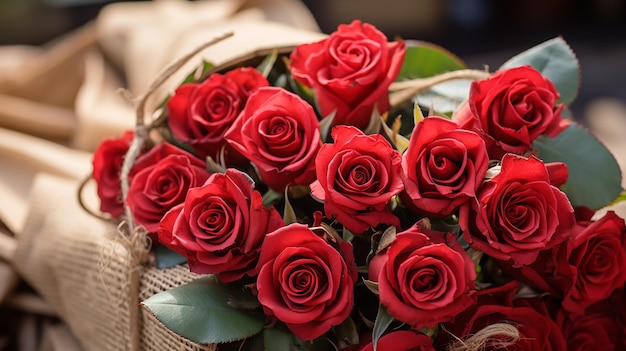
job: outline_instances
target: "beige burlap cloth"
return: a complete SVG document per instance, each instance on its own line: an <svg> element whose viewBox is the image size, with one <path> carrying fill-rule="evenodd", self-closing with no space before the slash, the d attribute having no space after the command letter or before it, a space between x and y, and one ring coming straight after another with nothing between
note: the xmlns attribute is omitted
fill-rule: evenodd
<svg viewBox="0 0 626 351"><path fill-rule="evenodd" d="M81 150L93 150L104 136L109 136L133 125L134 114L132 98L141 95L163 68L195 46L209 40L215 26L238 22L270 20L293 27L316 31L318 27L306 7L298 0L210 0L189 2L184 0L157 0L150 2L122 2L109 5L104 8L94 22L42 47L12 46L0 47L0 126L55 141ZM128 94L119 94L120 87L126 89ZM264 38L266 42L277 38ZM291 31L284 29L286 36Z"/></svg>
<svg viewBox="0 0 626 351"><path fill-rule="evenodd" d="M138 304L153 294L184 284L196 277L183 266L158 271L149 256L143 256L144 241L133 241L119 234L114 224L89 215L78 205L77 194L79 184L91 171L91 152L104 137L118 135L135 125L135 105L150 84L169 64L213 38L232 31L232 37L201 52L151 96L147 106L156 105L180 83L203 59L218 64L268 48L288 46L321 38L314 20L306 8L297 0L222 0L189 2L185 1L162 1L114 4L106 7L95 22L43 48L0 47L0 225L0 305L15 281L16 273L34 287L66 325L84 350L212 350L216 347L195 344L170 332ZM82 194L88 208L97 210L99 206L94 184L90 183ZM50 335L39 349L54 349L54 338Z"/></svg>

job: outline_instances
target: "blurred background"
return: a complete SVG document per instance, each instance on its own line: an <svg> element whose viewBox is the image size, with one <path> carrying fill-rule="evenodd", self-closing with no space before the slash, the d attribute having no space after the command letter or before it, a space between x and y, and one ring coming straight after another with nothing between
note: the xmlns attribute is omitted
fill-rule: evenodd
<svg viewBox="0 0 626 351"><path fill-rule="evenodd" d="M558 35L562 35L573 48L581 63L583 82L579 97L571 107L575 116L581 121L586 104L599 97L626 101L626 36L626 0L536 0L514 1L479 0L303 0L317 21L322 31L329 34L339 24L358 18L374 24L391 38L398 37L430 41L441 45L465 60L470 67L477 68L488 66L494 69L515 53ZM95 0L0 0L0 45L17 44L39 45L47 43L59 36L92 20L106 4L119 1Z"/></svg>

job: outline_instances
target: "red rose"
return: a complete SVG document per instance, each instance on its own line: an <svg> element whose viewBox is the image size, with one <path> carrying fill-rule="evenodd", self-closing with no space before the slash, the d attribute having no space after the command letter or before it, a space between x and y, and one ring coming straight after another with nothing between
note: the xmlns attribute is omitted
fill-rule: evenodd
<svg viewBox="0 0 626 351"><path fill-rule="evenodd" d="M401 176L401 155L386 141L382 135L366 135L357 128L348 126L338 126L333 128L332 133L334 144L324 144L316 157L317 180L310 185L313 196L324 201L324 208L327 216L334 217L350 231L355 234L360 234L382 222L399 228L399 219L391 213L390 204L391 199L401 191L403 187Z"/></svg>
<svg viewBox="0 0 626 351"><path fill-rule="evenodd" d="M129 148L134 136L133 131L127 131L119 138L112 138L103 140L94 153L92 162L93 168L92 175L97 184L97 193L100 200L100 210L109 214L114 217L118 217L122 215L124 211L122 196L120 174L124 158Z"/></svg>
<svg viewBox="0 0 626 351"><path fill-rule="evenodd" d="M210 175L204 162L185 151L167 143L160 143L138 159L133 166L129 175L130 185L126 201L132 212L135 222L145 227L148 232L155 234L158 230L160 221L164 214L172 208L185 200L188 189L202 185Z"/></svg>
<svg viewBox="0 0 626 351"><path fill-rule="evenodd" d="M541 291L550 293L553 297L564 298L563 307L567 311L580 315L584 314L587 307L610 296L616 289L621 288L626 281L626 271L614 267L626 267L626 228L623 220L610 210L600 219L592 223L584 222L579 222L574 226L570 239L549 250L542 251L535 262L519 269L512 268L507 262L501 263L504 271L515 278Z"/></svg>
<svg viewBox="0 0 626 351"><path fill-rule="evenodd" d="M244 106L249 95L259 87L269 85L268 81L259 72L252 68L247 67L232 70L223 75L217 73L213 74L205 81L201 83L188 83L180 86L168 102L168 120L172 132L177 139L187 143L201 156L210 156L215 159L225 144L224 135L227 129L232 125ZM238 155L231 155L230 159L237 159ZM227 150L232 154L234 150Z"/></svg>
<svg viewBox="0 0 626 351"><path fill-rule="evenodd" d="M352 309L354 281L348 265L354 265L354 261L347 263L337 250L323 239L311 231L307 226L300 224L290 224L267 235L262 245L258 266L258 276L257 281L258 299L267 315L283 322L295 335L304 340L312 340L326 333L333 326L341 324L349 315Z"/></svg>
<svg viewBox="0 0 626 351"><path fill-rule="evenodd" d="M607 351L611 351L624 350L624 327L620 325L614 316L606 310L589 313L582 316L573 316L562 310L557 315L556 320L566 341L568 351L594 351L598 350Z"/></svg>
<svg viewBox="0 0 626 351"><path fill-rule="evenodd" d="M624 341L626 344L626 286L620 289L616 290L609 299L605 300L610 308L614 313L616 315L617 319L623 327L624 337Z"/></svg>
<svg viewBox="0 0 626 351"><path fill-rule="evenodd" d="M428 235L423 233L416 225L408 230L398 234L390 246L373 258L369 268L369 279L378 282L380 303L386 307L389 314L398 320L408 324L416 330L426 327L431 328L439 323L453 320L455 316L476 302L473 296L475 273L475 267L469 256L461 247L452 233L443 233L428 231Z"/></svg>
<svg viewBox="0 0 626 351"><path fill-rule="evenodd" d="M339 25L338 30L325 39L315 43L298 45L291 55L290 70L296 80L313 89L322 115L326 117L336 111L333 125L344 124L366 129L375 106L381 114L389 109L388 86L398 77L405 55L405 45L402 41L389 43L384 35L372 25L356 20L349 25Z"/></svg>
<svg viewBox="0 0 626 351"><path fill-rule="evenodd" d="M236 83L238 87L245 102L249 96L260 87L269 86L268 80L258 71L254 68L250 67L239 67L241 68L236 68L226 73L225 77Z"/></svg>
<svg viewBox="0 0 626 351"><path fill-rule="evenodd" d="M500 159L504 153L508 152L522 154L531 149L531 144L538 136L544 134L553 138L566 128L568 123L561 115L563 104L555 104L560 96L553 84L539 72L530 66L524 66L508 69L497 72L487 79L473 82L471 86L468 103L462 106L453 118L462 128L476 131L485 139L491 159Z"/></svg>
<svg viewBox="0 0 626 351"><path fill-rule="evenodd" d="M600 219L587 225L578 225L574 227L573 234L567 246L567 261L573 272L573 283L571 288L567 293L563 302L563 309L578 314L584 313L584 309L594 303L608 298L615 290L622 287L626 282L626 231L625 221L616 215L612 210Z"/></svg>
<svg viewBox="0 0 626 351"><path fill-rule="evenodd" d="M412 331L401 330L388 333L380 338L377 343L377 350L388 351L435 351L432 345L432 339L426 335L419 333L412 332ZM362 351L373 351L374 349L373 344L370 342L359 350Z"/></svg>
<svg viewBox="0 0 626 351"><path fill-rule="evenodd" d="M287 185L309 185L315 178L315 157L321 145L319 125L312 107L298 96L283 89L275 87L262 87L251 95L242 113L225 135L228 142L239 152L256 165L259 175L268 187L281 193Z"/></svg>
<svg viewBox="0 0 626 351"><path fill-rule="evenodd" d="M240 279L245 275L256 276L255 266L257 262L261 245L266 234L284 225L280 215L274 208L267 210L262 203L262 195L253 189L254 184L246 174L234 169L228 169L225 174L214 174L200 187L189 189L185 202L173 208L163 217L158 233L159 241L170 249L187 257L190 271L201 274L218 274L223 282L230 282Z"/></svg>
<svg viewBox="0 0 626 351"><path fill-rule="evenodd" d="M517 280L523 282L539 291L549 293L551 297L562 299L572 285L573 273L571 268L567 262L567 240L550 249L541 251L533 263L521 267L515 268L511 261L498 261L499 265L505 273Z"/></svg>
<svg viewBox="0 0 626 351"><path fill-rule="evenodd" d="M464 233L464 237L474 249L481 251L499 260L507 260L512 259L514 267L531 264L537 257L540 251L553 247L564 240L569 234L574 222L574 211L566 195L557 188L551 185L548 173L542 161L533 156L526 158L508 153L502 158L501 172L482 185L477 192L476 201L470 201L461 207L459 215L459 223Z"/></svg>
<svg viewBox="0 0 626 351"><path fill-rule="evenodd" d="M428 117L418 123L412 133L409 146L403 156L403 173L405 188L401 195L404 204L414 211L423 212L438 217L445 217L455 212L459 206L475 196L476 191L482 183L488 167L489 160L484 142L476 133L458 128L457 124L441 117Z"/></svg>

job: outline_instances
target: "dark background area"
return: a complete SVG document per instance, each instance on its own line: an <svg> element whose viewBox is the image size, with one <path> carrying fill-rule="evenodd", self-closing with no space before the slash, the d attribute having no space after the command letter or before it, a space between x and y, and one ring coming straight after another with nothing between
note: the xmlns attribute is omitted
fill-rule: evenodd
<svg viewBox="0 0 626 351"><path fill-rule="evenodd" d="M341 23L347 23L357 18L375 25L391 38L397 37L429 41L440 45L461 57L472 68L489 67L493 70L511 56L527 48L559 35L569 43L580 60L583 80L579 97L571 107L575 116L582 115L584 107L588 102L598 97L608 97L626 101L626 0L535 0L513 1L489 0L303 0L318 22L323 32L330 33ZM49 42L60 35L86 23L96 17L101 7L112 1L102 0L0 0L0 45L19 44L39 45Z"/></svg>

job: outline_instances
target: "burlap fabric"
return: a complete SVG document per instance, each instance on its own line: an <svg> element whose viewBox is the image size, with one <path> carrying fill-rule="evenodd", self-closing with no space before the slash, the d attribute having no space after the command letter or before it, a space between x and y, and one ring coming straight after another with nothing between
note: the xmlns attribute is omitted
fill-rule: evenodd
<svg viewBox="0 0 626 351"><path fill-rule="evenodd" d="M118 134L121 129L133 127L134 118L133 99L144 93L149 85L162 69L194 47L210 39L213 27L228 23L272 20L292 27L314 31L319 30L312 16L299 0L208 0L191 2L183 0L155 0L150 2L121 2L106 6L93 23L41 47L12 46L0 47L0 127L16 130L83 150L94 150L103 137ZM173 89L173 82L165 88ZM127 94L119 94L122 87ZM289 29L283 34L289 36Z"/></svg>
<svg viewBox="0 0 626 351"><path fill-rule="evenodd" d="M0 48L14 59L0 59L0 83L0 101L12 103L0 105L0 220L15 233L17 248L8 255L11 264L21 277L34 287L67 325L84 350L214 350L215 346L195 344L172 333L159 323L154 316L140 306L140 302L156 293L179 286L197 277L184 266L163 270L156 269L152 257L146 254L145 236L121 236L115 224L92 216L81 208L77 199L78 186L91 171L91 152L103 137L118 135L135 124L135 105L150 84L168 65L206 41L229 32L235 34L229 39L202 51L186 63L161 87L152 93L146 109L159 103L203 59L218 64L267 48L289 46L322 38L310 15L298 0L184 2L169 0L150 3L119 3L106 8L96 22L71 34L48 48ZM93 182L83 190L83 200L87 207L97 211L99 205ZM26 81L12 73L29 68ZM284 23L267 22L268 17ZM47 348L54 343L47 339Z"/></svg>
<svg viewBox="0 0 626 351"><path fill-rule="evenodd" d="M149 264L141 265L132 258L132 254L123 238L117 235L115 226L85 214L75 201L68 201L68 197L76 191L77 181L52 175L38 175L35 180L32 192L29 215L17 248L15 263L25 278L33 284L77 336L86 350L213 350L213 347L194 344L175 335L159 324L151 314L138 306L139 301L159 292L181 285L196 277L182 266L164 270L158 270ZM135 270L141 285L133 287L129 280ZM137 345L133 344L134 332L138 333Z"/></svg>
<svg viewBox="0 0 626 351"><path fill-rule="evenodd" d="M213 347L194 344L168 331L147 311L138 306L138 302L156 293L173 288L194 279L195 275L182 266L159 271L150 264L138 264L124 239L116 234L116 226L85 214L72 197L77 188L77 180L42 174L36 177L32 191L29 214L18 245L15 262L23 276L33 284L77 336L86 350L213 350ZM135 270L141 285L133 287L129 280ZM138 334L138 339L134 341L134 332Z"/></svg>

